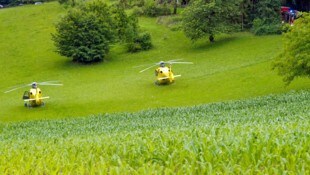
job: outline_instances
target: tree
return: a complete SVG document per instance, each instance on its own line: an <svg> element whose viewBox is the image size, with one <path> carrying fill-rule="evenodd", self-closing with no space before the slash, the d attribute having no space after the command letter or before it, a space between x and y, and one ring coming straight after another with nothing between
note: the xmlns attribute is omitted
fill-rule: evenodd
<svg viewBox="0 0 310 175"><path fill-rule="evenodd" d="M273 64L273 68L278 70L279 75L284 76L283 80L289 85L296 77L306 77L310 78L310 13L303 13L303 16L298 19L294 22L294 26L289 29L287 33L284 34L284 49L279 56L278 56Z"/></svg>
<svg viewBox="0 0 310 175"><path fill-rule="evenodd" d="M280 10L281 4L280 0L260 0L255 4L255 8L253 12L254 16L253 25L252 31L257 35L270 34L280 34L281 32L281 19Z"/></svg>
<svg viewBox="0 0 310 175"><path fill-rule="evenodd" d="M52 34L52 38L55 44L58 53L62 55L73 59L73 61L82 62L86 63L96 61L102 61L109 52L109 44L114 42L116 34L114 27L114 23L112 19L110 11L107 5L100 1L93 1L77 8L71 9L61 20L56 26L56 33Z"/></svg>
<svg viewBox="0 0 310 175"><path fill-rule="evenodd" d="M136 16L134 15L130 15L128 16L125 11L125 6L124 8L123 4L115 4L113 8L111 8L112 10L112 14L115 25L117 30L116 29L118 40L122 42L127 42L132 41L134 37L138 35L138 20Z"/></svg>
<svg viewBox="0 0 310 175"><path fill-rule="evenodd" d="M60 21L56 26L56 33L52 34L52 38L59 54L73 59L73 61L88 63L92 62L103 61L106 56L109 52L109 44L117 42L127 43L127 48L133 48L129 46L133 43L139 47L139 49L135 49L135 51L151 49L151 37L144 34L139 34L138 27L138 19L134 16L127 16L121 3L109 7L101 1L92 1L90 2L79 6L70 10Z"/></svg>
<svg viewBox="0 0 310 175"><path fill-rule="evenodd" d="M240 16L238 9L239 7L239 1L223 0L198 0L193 2L190 6L185 9L183 15L182 27L184 32L187 37L194 41L201 38L208 37L212 43L214 39L214 35L221 33L225 33L235 31L239 28L238 23Z"/></svg>

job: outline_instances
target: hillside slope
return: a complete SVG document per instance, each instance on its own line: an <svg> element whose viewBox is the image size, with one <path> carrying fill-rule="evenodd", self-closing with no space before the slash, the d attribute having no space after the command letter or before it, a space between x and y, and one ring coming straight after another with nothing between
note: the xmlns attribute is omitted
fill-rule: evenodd
<svg viewBox="0 0 310 175"><path fill-rule="evenodd" d="M271 68L271 62L274 56L278 53L282 46L280 36L269 36L257 37L247 33L241 33L230 35L217 36L215 44L210 44L207 40L202 40L196 43L191 43L181 31L172 31L162 25L156 24L156 18L139 18L141 29L149 31L152 36L154 47L151 51L132 54L128 54L123 46L113 45L106 62L92 65L86 65L74 64L68 59L55 54L55 48L51 40L51 33L55 32L54 25L67 10L54 2L36 6L32 5L0 10L0 67L1 71L0 82L0 90L3 92L16 85L52 80L58 80L64 83L64 87L42 87L43 94L52 97L46 101L46 106L42 108L28 109L23 107L22 94L28 87L6 94L0 92L0 121L9 121L60 118L72 117L111 112L136 111L150 108L186 106L237 99L242 99L274 93L283 93L291 90L310 89L310 79L298 79L286 88L281 79ZM173 65L174 73L183 75L172 86L154 86L154 69L141 74L134 66L154 63L163 60L180 59L194 62L194 65Z"/></svg>
<svg viewBox="0 0 310 175"><path fill-rule="evenodd" d="M310 174L310 135L309 131L310 123L310 91L300 91L279 95L274 95L239 101L215 103L183 108L168 108L147 110L136 113L127 113L107 114L71 119L31 121L25 122L0 123L0 174Z"/></svg>

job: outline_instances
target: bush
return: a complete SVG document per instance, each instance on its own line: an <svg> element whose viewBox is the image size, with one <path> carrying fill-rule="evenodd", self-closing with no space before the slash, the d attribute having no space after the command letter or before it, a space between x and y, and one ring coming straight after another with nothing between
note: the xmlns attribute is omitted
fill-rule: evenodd
<svg viewBox="0 0 310 175"><path fill-rule="evenodd" d="M134 6L132 9L132 14L136 16L142 16L144 14L143 9L137 6Z"/></svg>
<svg viewBox="0 0 310 175"><path fill-rule="evenodd" d="M253 21L253 25L252 32L256 35L260 35L277 34L281 34L281 23L280 23L277 21L272 22L268 22L264 19L257 18Z"/></svg>
<svg viewBox="0 0 310 175"><path fill-rule="evenodd" d="M109 44L114 41L116 34L114 31L114 26L108 6L102 2L98 1L95 1L75 9L71 9L66 16L64 16L61 20L56 26L56 33L52 34L52 38L59 54L73 59L73 61L86 63L93 62L102 61L109 52Z"/></svg>
<svg viewBox="0 0 310 175"><path fill-rule="evenodd" d="M132 42L128 43L128 51L131 52L137 52L143 50L148 50L152 48L151 37L151 35L149 33L145 32L143 33L142 33L138 35L134 38Z"/></svg>
<svg viewBox="0 0 310 175"><path fill-rule="evenodd" d="M137 35L138 31L138 20L136 16L134 15L132 15L128 16L125 11L124 7L119 4L115 4L111 9L113 14L113 18L115 25L118 41L123 42L133 41L131 40Z"/></svg>
<svg viewBox="0 0 310 175"><path fill-rule="evenodd" d="M289 32L290 28L291 30L291 25L288 23L283 23L281 30L282 33L286 33Z"/></svg>
<svg viewBox="0 0 310 175"><path fill-rule="evenodd" d="M132 6L143 7L145 5L145 1L143 0L132 0L131 3Z"/></svg>
<svg viewBox="0 0 310 175"><path fill-rule="evenodd" d="M153 3L151 4L150 4L144 7L143 12L146 16L153 17L161 16L166 15L170 15L171 13L171 9L164 5L157 5Z"/></svg>

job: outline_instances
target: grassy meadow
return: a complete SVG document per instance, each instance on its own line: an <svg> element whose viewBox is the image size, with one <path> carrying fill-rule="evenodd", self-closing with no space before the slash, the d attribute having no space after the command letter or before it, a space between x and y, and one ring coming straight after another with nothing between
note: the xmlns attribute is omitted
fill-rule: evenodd
<svg viewBox="0 0 310 175"><path fill-rule="evenodd" d="M84 65L72 63L70 59L64 58L55 53L55 48L51 39L51 33L55 32L54 25L67 10L55 2L36 6L32 5L5 9L1 9L0 14L0 66L2 76L0 78L0 88L3 92L16 85L53 80L58 80L64 83L64 87L41 87L43 94L52 97L46 101L46 107L27 109L23 107L22 95L28 88L21 89L7 94L0 93L0 121L13 121L39 119L46 119L85 116L92 114L139 111L144 109L166 107L187 106L215 102L249 98L274 93L274 94L286 92L292 90L308 89L310 85L309 79L297 79L290 86L286 87L276 72L271 70L271 64L273 57L282 49L281 36L267 36L257 37L247 33L241 33L216 37L216 43L210 44L206 39L193 43L187 39L181 31L171 31L167 26L156 24L156 18L139 18L141 29L151 32L154 47L151 51L129 54L122 45L113 45L106 62L92 65ZM183 75L172 86L154 86L155 77L152 69L143 73L139 73L140 69L134 67L139 65L150 64L163 60L171 60L174 59L181 59L194 62L194 65L173 65L174 73Z"/></svg>
<svg viewBox="0 0 310 175"><path fill-rule="evenodd" d="M0 92L0 174L299 174L303 175L310 174L310 134L309 130L310 120L310 80L305 78L296 79L288 87L271 67L272 60L282 49L281 36L277 35L258 37L246 32L227 35L216 36L216 42L210 44L207 39L193 43L187 39L181 31L172 31L167 26L157 23L157 18L138 18L141 29L151 32L154 48L149 51L137 53L127 53L125 47L119 44L113 45L105 63L85 65L74 63L69 59L57 55L50 35L55 31L54 25L67 10L55 2L36 6L30 5L0 10ZM50 96L44 107L34 108L24 108L22 98L22 93L30 88L26 87L9 93L3 93L12 86L53 80L57 80L63 83L62 87L42 86L43 95ZM140 65L149 65L157 61L179 59L194 62L194 65L173 65L174 73L183 75L170 86L155 86L154 69L139 73L144 67L134 68Z"/></svg>

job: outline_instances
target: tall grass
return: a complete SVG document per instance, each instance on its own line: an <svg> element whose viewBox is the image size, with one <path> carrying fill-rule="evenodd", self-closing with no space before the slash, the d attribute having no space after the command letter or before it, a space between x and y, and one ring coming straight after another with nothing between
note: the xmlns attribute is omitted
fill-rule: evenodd
<svg viewBox="0 0 310 175"><path fill-rule="evenodd" d="M84 118L6 123L0 123L0 174L7 174L310 174L310 134L309 130L310 122L310 91L300 91L279 95L273 95L246 100L216 103L183 108L161 108L143 111L136 113L126 113L104 114Z"/></svg>

